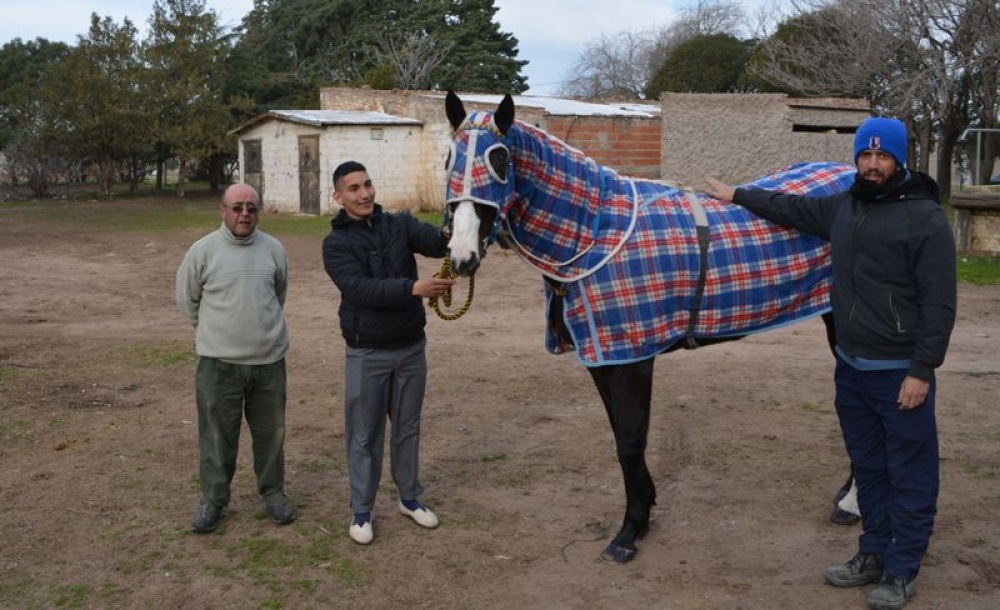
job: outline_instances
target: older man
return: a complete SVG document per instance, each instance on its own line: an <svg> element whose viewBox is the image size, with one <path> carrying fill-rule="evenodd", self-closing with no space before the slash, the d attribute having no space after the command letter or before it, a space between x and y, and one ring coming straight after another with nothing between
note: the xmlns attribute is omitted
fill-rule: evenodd
<svg viewBox="0 0 1000 610"><path fill-rule="evenodd" d="M233 184L225 190L220 210L221 227L191 245L176 274L176 304L196 330L195 348L199 357L195 381L199 439L201 500L192 524L195 533L214 531L230 498L230 485L235 472L240 431L244 414L251 434L258 491L273 522L287 524L297 518L284 493L284 455L286 384L285 355L290 345L283 310L288 283L288 267L285 249L278 240L258 230L260 195L247 184Z"/></svg>

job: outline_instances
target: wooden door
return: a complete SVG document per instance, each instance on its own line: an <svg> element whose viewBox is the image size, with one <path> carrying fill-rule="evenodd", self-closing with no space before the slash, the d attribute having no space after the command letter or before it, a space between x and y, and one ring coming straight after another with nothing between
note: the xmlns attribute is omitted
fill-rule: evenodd
<svg viewBox="0 0 1000 610"><path fill-rule="evenodd" d="M300 212L307 214L320 214L320 175L319 136L300 136L298 140L299 160L299 184Z"/></svg>
<svg viewBox="0 0 1000 610"><path fill-rule="evenodd" d="M262 206L264 201L264 180L261 144L261 140L242 140L243 151L244 167L242 173L242 179L244 183L250 185L258 192Z"/></svg>

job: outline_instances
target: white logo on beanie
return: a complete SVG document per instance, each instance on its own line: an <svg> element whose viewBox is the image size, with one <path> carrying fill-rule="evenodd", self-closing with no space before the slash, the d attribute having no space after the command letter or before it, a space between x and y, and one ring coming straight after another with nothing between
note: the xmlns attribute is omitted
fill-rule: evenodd
<svg viewBox="0 0 1000 610"><path fill-rule="evenodd" d="M856 164L860 154L866 150L874 150L891 155L899 167L905 168L907 153L907 134L905 124L898 120L881 117L871 117L862 122L856 132L854 143L854 159Z"/></svg>

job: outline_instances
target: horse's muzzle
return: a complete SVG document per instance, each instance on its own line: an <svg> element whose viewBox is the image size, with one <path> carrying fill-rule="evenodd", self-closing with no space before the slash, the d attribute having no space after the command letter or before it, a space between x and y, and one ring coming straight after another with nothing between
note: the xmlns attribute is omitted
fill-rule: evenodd
<svg viewBox="0 0 1000 610"><path fill-rule="evenodd" d="M451 254L451 264L452 270L457 276L464 277L470 277L475 274L479 267L482 259L481 255L473 254L467 257L456 258L455 254Z"/></svg>

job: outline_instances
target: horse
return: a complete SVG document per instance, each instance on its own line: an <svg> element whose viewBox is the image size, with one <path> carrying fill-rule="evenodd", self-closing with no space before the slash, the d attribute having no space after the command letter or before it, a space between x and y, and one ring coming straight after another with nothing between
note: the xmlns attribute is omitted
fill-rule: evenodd
<svg viewBox="0 0 1000 610"><path fill-rule="evenodd" d="M820 315L827 321L827 341L834 345L829 300L831 274L828 243L765 221L735 205L720 202L702 193L661 182L622 176L540 129L516 119L513 98L505 95L496 110L467 114L460 98L449 90L444 106L455 135L446 165L447 187L444 220L451 227L450 264L456 276L473 276L493 242L510 249L542 275L546 299L546 349L552 353L575 352L596 385L612 428L626 496L623 525L600 555L606 561L622 564L636 557L638 541L647 533L657 492L645 460L650 413L654 359L658 354L732 340ZM749 184L757 187L818 195L831 194L850 187L856 168L834 163L797 164Z"/></svg>

